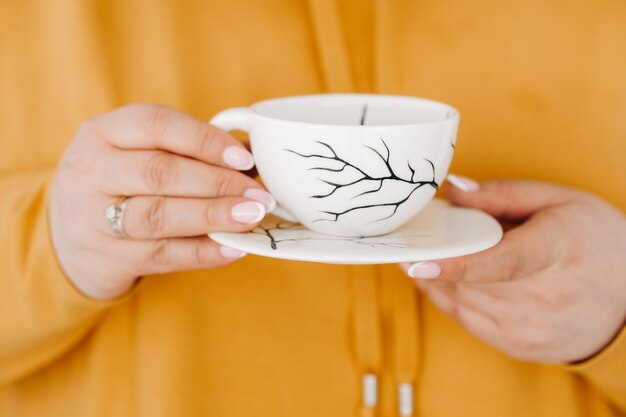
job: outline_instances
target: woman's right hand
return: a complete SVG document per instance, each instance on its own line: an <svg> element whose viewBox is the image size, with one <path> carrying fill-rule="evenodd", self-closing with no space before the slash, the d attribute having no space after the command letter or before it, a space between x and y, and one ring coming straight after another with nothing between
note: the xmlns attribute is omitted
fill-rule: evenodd
<svg viewBox="0 0 626 417"><path fill-rule="evenodd" d="M214 242L205 234L218 231L241 232L251 230L275 204L273 198L253 179L238 171L249 170L253 165L252 156L241 143L225 132L193 117L163 106L137 104L126 106L83 123L60 161L52 187L50 203L50 223L53 245L61 265L70 279L82 292L96 299L110 299L125 293L140 276L185 270L210 268L231 263L245 254ZM128 237L116 236L105 214L106 208L118 204L126 196L122 226Z"/></svg>

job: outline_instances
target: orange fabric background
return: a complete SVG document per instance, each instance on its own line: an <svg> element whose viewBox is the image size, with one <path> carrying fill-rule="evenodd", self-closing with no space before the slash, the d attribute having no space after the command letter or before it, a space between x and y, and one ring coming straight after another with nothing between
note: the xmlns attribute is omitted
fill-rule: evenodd
<svg viewBox="0 0 626 417"><path fill-rule="evenodd" d="M266 0L195 1L191 0L27 1L0 3L0 197L0 416L167 416L171 415L268 416L347 416L369 411L361 409L361 376L368 371L380 375L381 401L376 413L382 416L397 416L395 390L399 382L414 383L416 415L433 416L612 416L626 409L626 338L623 334L601 356L573 368L519 363L478 342L412 290L411 284L395 266L339 266L288 262L251 256L225 269L148 277L134 294L112 303L95 302L78 293L62 275L49 244L45 212L47 186L55 164L82 120L133 101L167 104L207 120L219 110L277 96L322 92L367 91L423 96L451 103L461 111L460 133L452 171L478 178L521 177L554 181L587 189L626 210L626 24L625 1L552 1Z"/></svg>

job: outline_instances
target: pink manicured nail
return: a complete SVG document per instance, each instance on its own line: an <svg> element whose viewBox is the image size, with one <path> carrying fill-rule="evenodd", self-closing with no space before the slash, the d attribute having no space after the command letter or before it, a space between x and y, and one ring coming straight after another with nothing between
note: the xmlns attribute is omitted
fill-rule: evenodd
<svg viewBox="0 0 626 417"><path fill-rule="evenodd" d="M272 212L276 207L276 201L272 195L266 191L259 188L252 188L246 190L243 194L244 197L260 202L264 205L267 212Z"/></svg>
<svg viewBox="0 0 626 417"><path fill-rule="evenodd" d="M251 224L259 222L265 215L265 208L262 203L256 202L244 202L236 205L232 208L231 213L233 219L238 222L246 224Z"/></svg>
<svg viewBox="0 0 626 417"><path fill-rule="evenodd" d="M417 262L410 266L407 272L409 276L413 278L424 279L430 279L437 278L441 273L441 268L437 263L433 262Z"/></svg>
<svg viewBox="0 0 626 417"><path fill-rule="evenodd" d="M227 258L240 258L246 255L247 253L236 249L225 246L220 246L220 251L223 256Z"/></svg>
<svg viewBox="0 0 626 417"><path fill-rule="evenodd" d="M452 174L448 174L447 178L446 178L449 183L462 191L467 192L471 192L476 191L480 189L479 183L469 178L462 176Z"/></svg>
<svg viewBox="0 0 626 417"><path fill-rule="evenodd" d="M233 145L226 148L223 153L222 157L225 163L238 170L247 170L251 169L254 165L254 160L250 152L243 148L238 146Z"/></svg>

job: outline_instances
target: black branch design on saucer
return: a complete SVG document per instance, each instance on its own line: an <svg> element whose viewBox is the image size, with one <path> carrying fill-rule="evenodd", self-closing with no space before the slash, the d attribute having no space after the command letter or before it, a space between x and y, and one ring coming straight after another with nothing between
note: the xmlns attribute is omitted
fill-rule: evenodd
<svg viewBox="0 0 626 417"><path fill-rule="evenodd" d="M251 231L251 233L266 236L270 241L270 246L273 250L277 250L279 244L290 242L298 242L302 243L311 242L348 242L373 248L380 247L386 247L400 249L413 247L411 243L407 243L403 238L427 237L427 234L419 234L402 236L398 241L390 240L384 237L375 237L367 238L359 237L315 236L283 237L281 238L276 236L278 231L307 231L306 227L300 224L287 222L285 223L280 222L273 225L260 225Z"/></svg>
<svg viewBox="0 0 626 417"><path fill-rule="evenodd" d="M268 237L270 241L270 245L273 250L276 250L279 243L286 241L300 241L308 238L298 238L278 239L274 236L273 232L279 230L306 230L306 228L300 224L296 223L278 223L273 227L267 227L260 225L251 231L251 233L264 235Z"/></svg>
<svg viewBox="0 0 626 417"><path fill-rule="evenodd" d="M330 197L338 191L364 183L371 183L373 188L354 195L351 199L379 192L386 181L396 181L411 185L405 196L397 200L384 203L356 205L347 209L339 211L323 210L320 211L332 217L314 221L338 221L342 216L355 211L383 207L389 207L393 210L388 216L375 220L374 222L388 219L395 215L401 205L407 202L417 190L425 186L429 186L437 190L439 185L435 180L436 174L434 164L428 159L424 159L430 166L432 170L432 179L424 180L415 178L416 172L408 159L406 163L410 172L410 177L405 178L399 175L390 162L391 158L391 152L384 139L380 138L384 148L382 152L370 146L363 145L376 154L386 167L387 174L382 176L374 176L367 173L364 168L361 168L338 155L330 145L321 141L315 141L329 151L330 155L319 153L305 154L289 149L284 150L303 158L339 162L340 166L336 168L331 168L320 166L316 166L308 169L314 171L323 171L333 173L340 173L349 168L354 169L356 177L346 182L337 182L319 178L318 179L331 187L327 193L309 196L315 199L324 199Z"/></svg>

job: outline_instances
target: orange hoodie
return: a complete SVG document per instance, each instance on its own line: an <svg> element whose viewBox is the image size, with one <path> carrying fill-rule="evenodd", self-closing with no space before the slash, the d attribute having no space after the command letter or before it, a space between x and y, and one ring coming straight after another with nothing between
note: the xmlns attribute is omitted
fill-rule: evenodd
<svg viewBox="0 0 626 417"><path fill-rule="evenodd" d="M417 292L396 266L345 266L290 262L250 256L228 268L148 277L129 295L111 302L92 301L73 288L59 267L50 244L46 216L49 183L55 164L81 121L129 102L161 102L208 120L218 110L276 96L321 92L368 91L423 96L451 103L463 114L453 171L479 178L522 177L555 181L584 188L625 209L626 116L626 3L622 1L398 0L173 0L43 1L26 0L0 2L0 417L69 416L399 416L398 398L411 402L414 416L614 416L626 414L626 334L622 334L599 355L582 364L549 366L515 361L470 336ZM364 387L376 385L374 398L364 396Z"/></svg>

